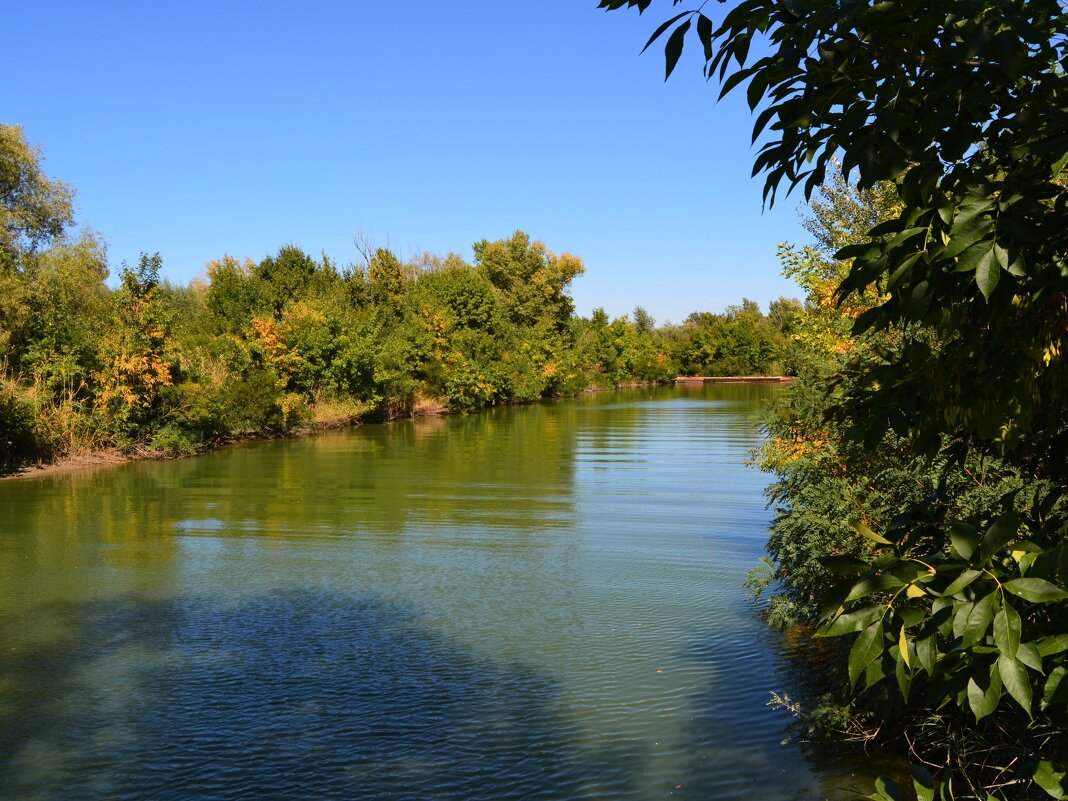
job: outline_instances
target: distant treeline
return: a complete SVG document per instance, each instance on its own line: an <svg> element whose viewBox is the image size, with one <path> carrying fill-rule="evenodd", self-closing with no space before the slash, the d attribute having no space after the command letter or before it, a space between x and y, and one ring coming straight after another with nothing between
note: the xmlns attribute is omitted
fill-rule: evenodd
<svg viewBox="0 0 1068 801"><path fill-rule="evenodd" d="M109 289L105 246L95 234L72 235L71 189L42 175L38 151L25 143L20 128L1 126L3 240L0 244L0 464L47 458L113 446L170 453L196 450L222 440L346 422L369 416L402 417L437 408L459 410L566 395L622 383L665 381L679 374L774 374L795 372L791 332L803 310L799 301L780 299L765 314L750 300L721 314L695 313L682 324L659 326L643 308L612 321L602 309L585 318L576 316L568 287L584 269L579 257L554 254L520 231L508 239L475 243L473 264L454 254L442 258L428 254L404 261L385 248L362 247L363 265L342 267L326 256L316 259L290 244L259 262L224 257L207 265L206 276L182 287L163 280L159 255L143 255L137 267L122 266L120 286Z"/></svg>

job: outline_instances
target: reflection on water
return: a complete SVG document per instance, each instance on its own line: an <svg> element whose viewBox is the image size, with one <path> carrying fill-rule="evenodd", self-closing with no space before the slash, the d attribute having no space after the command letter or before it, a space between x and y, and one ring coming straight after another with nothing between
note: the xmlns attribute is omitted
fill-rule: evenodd
<svg viewBox="0 0 1068 801"><path fill-rule="evenodd" d="M739 585L760 552L768 516L761 494L765 478L741 465L758 438L760 406L777 388L737 385L684 390L643 390L466 416L375 426L303 440L248 445L173 463L138 463L103 471L0 484L0 798L55 799L314 798L815 799L850 781L848 766L813 768L796 749L779 746L787 720L765 706L771 689L790 690L775 636L761 625Z"/></svg>

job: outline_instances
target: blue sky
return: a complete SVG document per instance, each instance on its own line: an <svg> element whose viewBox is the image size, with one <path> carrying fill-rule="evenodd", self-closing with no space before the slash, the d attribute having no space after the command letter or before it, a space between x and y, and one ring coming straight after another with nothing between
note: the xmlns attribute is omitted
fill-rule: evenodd
<svg viewBox="0 0 1068 801"><path fill-rule="evenodd" d="M166 277L184 283L203 271L204 262L226 254L259 259L288 242L348 264L360 260L351 240L357 232L406 256L425 250L470 256L474 240L504 238L520 227L552 249L582 256L588 272L572 286L577 308L584 315L599 305L615 316L642 304L659 320L681 321L691 310L720 310L746 296L765 304L781 294L798 295L795 285L780 276L775 247L782 241L805 242L793 197L762 213L760 179L750 179L752 118L741 94L715 104L716 88L704 82L694 45L666 84L660 47L638 55L651 31L672 12L665 0L645 14L596 10L596 0L352 0L348 2L48 2L16 2L5 11L7 79L0 88L0 122L23 125L28 138L44 147L46 172L78 188L78 221L104 234L112 264L135 263L140 251L161 252Z"/></svg>

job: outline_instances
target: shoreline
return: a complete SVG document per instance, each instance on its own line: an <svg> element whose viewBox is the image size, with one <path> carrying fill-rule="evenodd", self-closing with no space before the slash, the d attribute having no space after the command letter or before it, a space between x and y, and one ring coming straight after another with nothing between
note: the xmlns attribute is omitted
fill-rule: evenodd
<svg viewBox="0 0 1068 801"><path fill-rule="evenodd" d="M113 447L85 454L62 457L52 462L29 462L13 467L0 469L0 482L71 474L102 468L108 468L136 461L161 461L194 457L227 447L244 443L276 439L299 439L327 431L357 427L367 424L386 423L428 417L437 417L459 413L436 401L425 399L415 405L410 415L393 417L381 410L355 417L343 417L321 421L283 434L275 434L267 432L222 438L208 446L189 453L173 453L138 450L123 451ZM741 377L679 377L663 382L628 382L610 387L589 386L580 394L641 388L652 386L679 386L716 383L793 383L790 377L745 376ZM497 404L500 405L523 405L537 401Z"/></svg>

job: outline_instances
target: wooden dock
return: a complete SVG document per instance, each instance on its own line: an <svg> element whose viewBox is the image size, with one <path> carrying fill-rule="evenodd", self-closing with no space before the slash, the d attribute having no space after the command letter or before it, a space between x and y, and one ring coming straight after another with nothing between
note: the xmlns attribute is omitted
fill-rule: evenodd
<svg viewBox="0 0 1068 801"><path fill-rule="evenodd" d="M698 376L679 376L673 379L673 383L677 384L686 385L727 383L760 383L789 384L793 382L795 378L788 376L714 376L710 377Z"/></svg>

